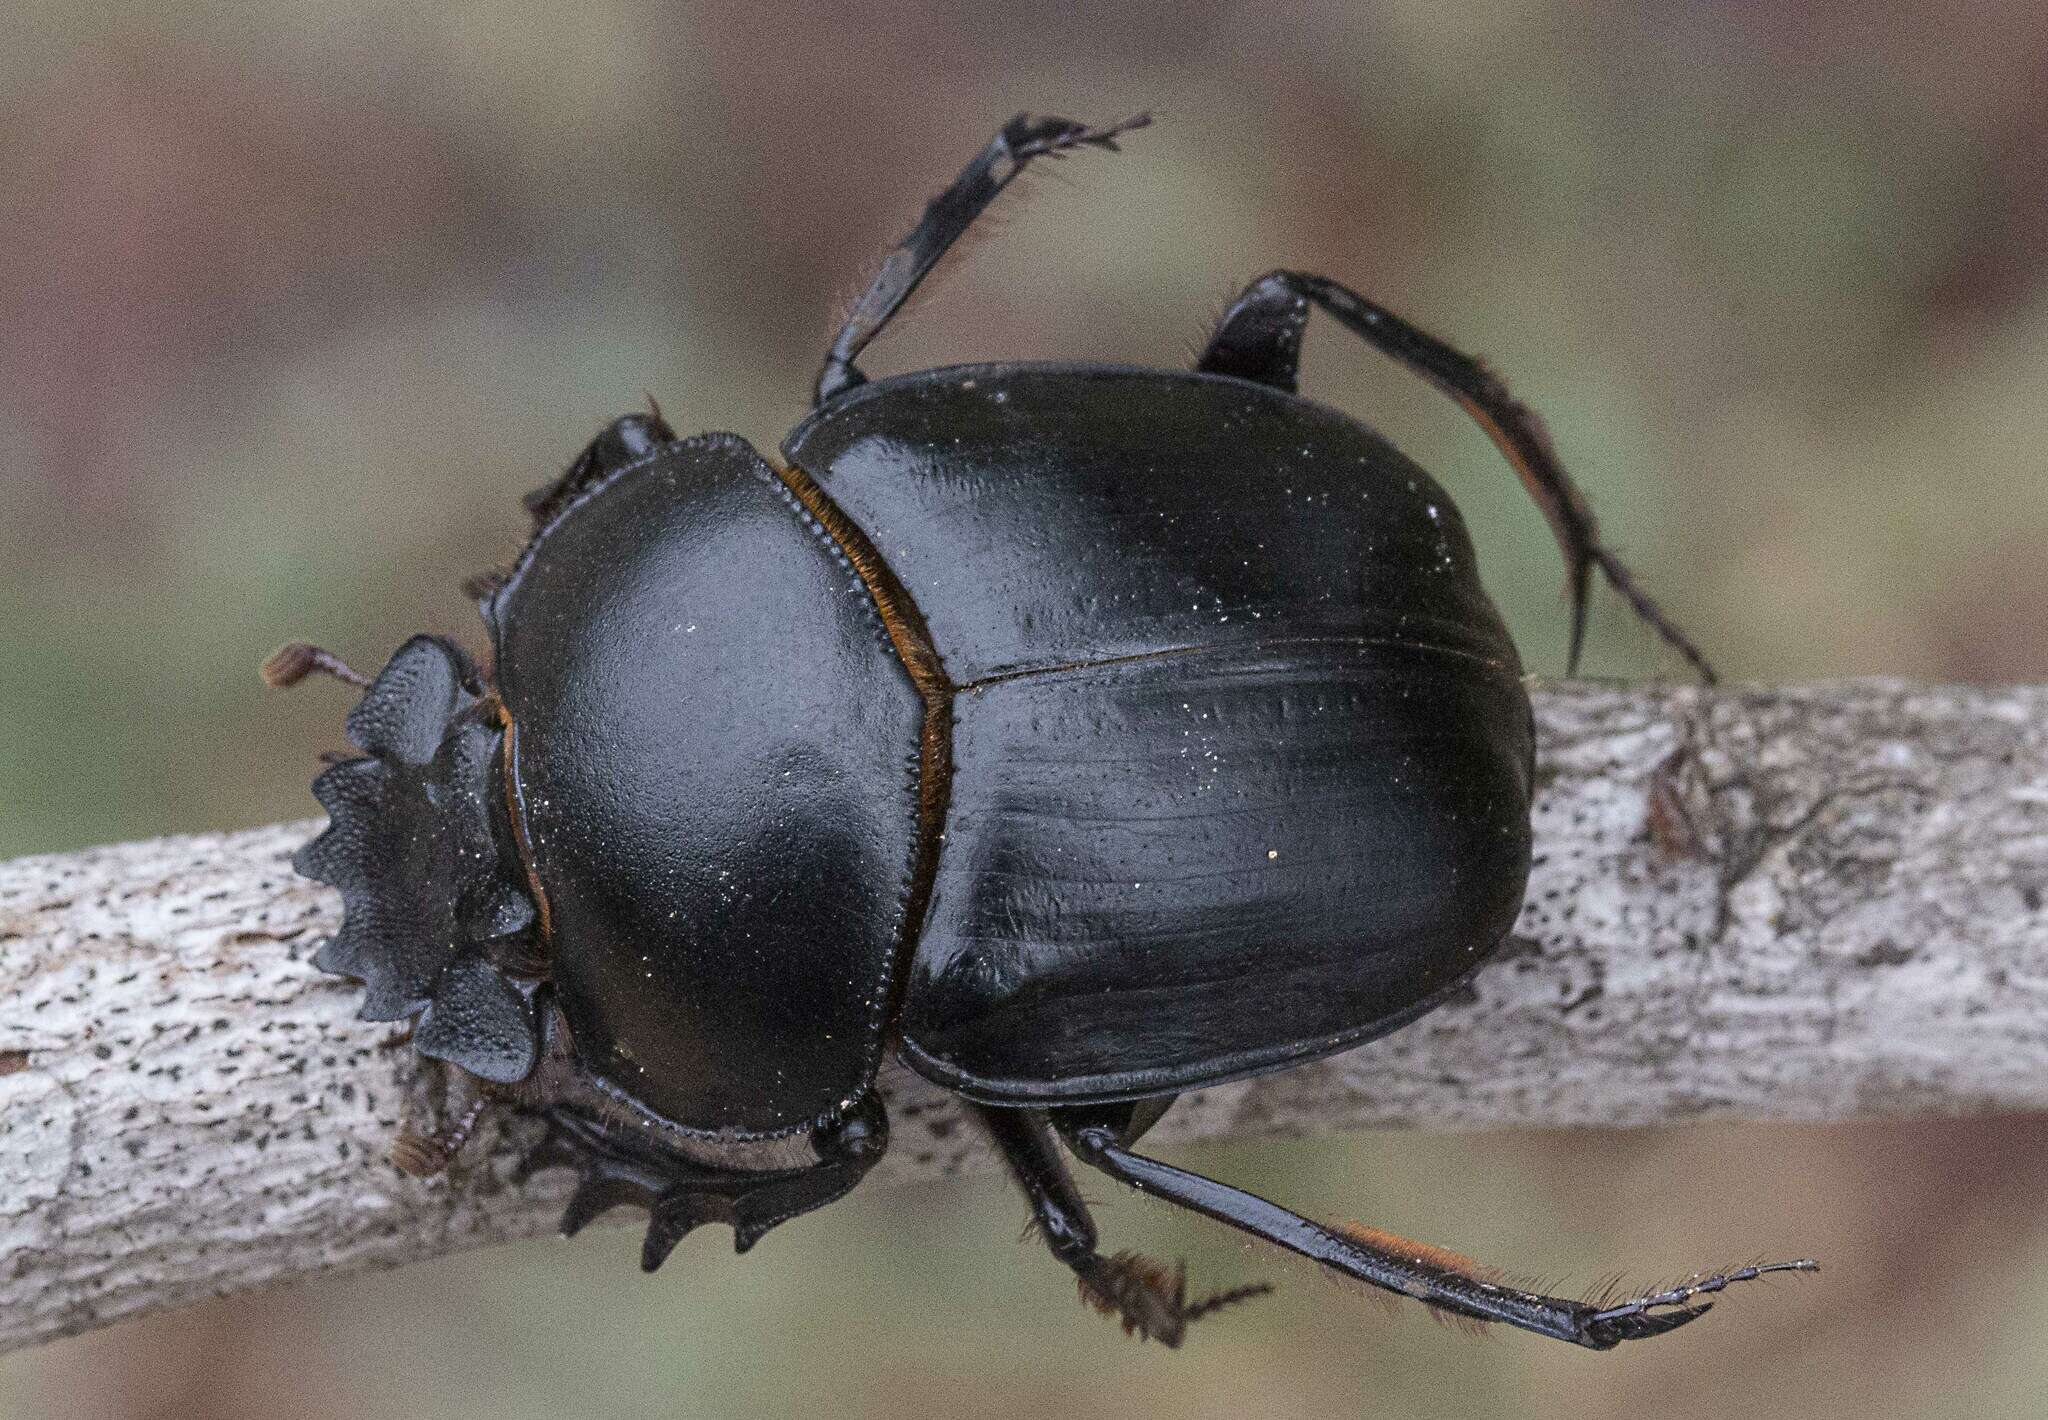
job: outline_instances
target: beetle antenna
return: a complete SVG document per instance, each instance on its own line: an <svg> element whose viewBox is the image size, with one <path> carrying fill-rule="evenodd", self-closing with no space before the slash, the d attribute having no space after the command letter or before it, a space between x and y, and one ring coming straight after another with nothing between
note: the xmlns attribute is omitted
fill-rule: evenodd
<svg viewBox="0 0 2048 1420"><path fill-rule="evenodd" d="M313 673L324 674L359 688L367 687L371 681L331 652L305 642L290 642L280 647L264 660L259 670L262 681L271 688L286 688L297 684Z"/></svg>
<svg viewBox="0 0 2048 1420"><path fill-rule="evenodd" d="M461 1113L429 1133L403 1128L389 1149L391 1162L405 1173L422 1179L443 1173L471 1136L490 1103L487 1097L478 1094Z"/></svg>

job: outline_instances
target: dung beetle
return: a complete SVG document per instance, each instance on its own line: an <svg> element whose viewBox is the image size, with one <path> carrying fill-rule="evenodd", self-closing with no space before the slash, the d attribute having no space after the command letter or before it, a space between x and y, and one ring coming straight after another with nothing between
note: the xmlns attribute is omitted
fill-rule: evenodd
<svg viewBox="0 0 2048 1420"><path fill-rule="evenodd" d="M876 1073L889 1053L967 1102L1026 1193L1040 1234L1089 1302L1140 1335L1177 1345L1190 1321L1263 1286L1189 1299L1183 1271L1129 1252L1105 1256L1060 1151L1141 1190L1438 1310L1602 1349L1675 1329L1707 1311L1706 1293L1806 1261L1747 1267L1623 1301L1538 1296L1457 1255L1360 1225L1331 1226L1133 1151L1178 1093L1327 1056L1412 1022L1457 990L1508 934L1530 867L1534 723L1516 649L1480 583L1459 511L1429 475L1367 426L1294 393L1304 322L1315 309L1449 393L1488 431L1546 515L1568 566L1575 666L1595 568L1704 676L1707 664L1608 551L1536 418L1478 363L1333 280L1283 270L1259 278L1229 306L1192 371L1074 363L964 365L869 381L854 363L950 246L1030 161L1116 143L1146 116L1105 128L1020 114L937 196L855 306L825 358L811 411L771 462L731 433L678 439L656 410L617 419L527 504L536 526L517 561L475 586L493 655L481 665L446 638L415 636L369 681L323 650L292 644L265 664L273 685L322 671L367 687L346 723L354 747L312 785L332 821L295 866L342 891L345 921L315 961L365 984L364 1019L414 1021L412 1044L470 1092L440 1136L403 1136L393 1158L416 1173L443 1166L489 1097L541 1111L551 1128L537 1161L580 1169L565 1232L624 1202L649 1210L642 1265L651 1270L698 1223L729 1223L738 1248L855 1187L888 1142Z"/></svg>

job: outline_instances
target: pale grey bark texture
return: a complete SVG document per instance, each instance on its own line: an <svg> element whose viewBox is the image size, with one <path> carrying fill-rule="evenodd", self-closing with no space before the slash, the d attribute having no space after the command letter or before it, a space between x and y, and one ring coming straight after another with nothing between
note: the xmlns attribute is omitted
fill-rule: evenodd
<svg viewBox="0 0 2048 1420"><path fill-rule="evenodd" d="M2048 688L1929 688L1863 681L1777 691L1555 686L1538 691L1542 779L1535 878L1517 933L1463 997L1398 1035L1321 1064L1184 1098L1151 1138L1160 1143L1335 1128L1657 1124L1703 1118L1816 1119L2048 1109ZM512 1182L530 1121L489 1120L446 1179L403 1178L384 1157L399 1123L431 1104L394 1027L355 1021L355 988L313 971L306 958L339 913L333 893L295 878L285 860L316 826L305 823L0 863L0 1348L20 1346L187 1301L330 1270L398 1263L551 1228L570 1180L558 1171ZM870 1184L954 1172L981 1152L946 1099L899 1068L888 1079L895 1143Z"/></svg>

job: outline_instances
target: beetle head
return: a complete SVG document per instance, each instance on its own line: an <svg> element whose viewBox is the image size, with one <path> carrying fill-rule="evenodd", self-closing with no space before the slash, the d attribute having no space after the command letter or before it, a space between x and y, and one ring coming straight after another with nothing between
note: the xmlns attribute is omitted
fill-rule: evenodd
<svg viewBox="0 0 2048 1420"><path fill-rule="evenodd" d="M536 929L536 911L525 887L503 793L499 758L503 734L477 668L460 648L442 638L422 635L407 641L372 682L346 720L347 737L364 754L336 762L314 781L313 792L331 817L330 827L293 858L299 873L339 888L346 909L342 926L313 958L321 969L364 981L363 1020L418 1019L412 1042L422 1054L445 1060L487 1080L512 1083L531 1073L538 1052L532 982L516 981L497 965L519 951Z"/></svg>

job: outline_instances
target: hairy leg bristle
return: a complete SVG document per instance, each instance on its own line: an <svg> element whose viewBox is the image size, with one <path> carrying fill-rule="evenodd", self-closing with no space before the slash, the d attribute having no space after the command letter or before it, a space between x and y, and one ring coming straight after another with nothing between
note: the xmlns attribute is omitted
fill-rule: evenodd
<svg viewBox="0 0 2048 1420"><path fill-rule="evenodd" d="M1490 1319L1474 1316L1434 1302L1424 1300L1424 1308L1429 1317L1437 1324L1471 1337L1484 1337L1490 1335L1493 1323Z"/></svg>
<svg viewBox="0 0 2048 1420"><path fill-rule="evenodd" d="M1503 1281L1498 1270L1464 1255L1433 1244L1418 1242L1357 1221L1348 1221L1333 1225L1332 1230L1369 1246L1399 1255L1419 1265L1499 1284Z"/></svg>
<svg viewBox="0 0 2048 1420"><path fill-rule="evenodd" d="M1126 1335L1155 1340L1177 1349L1188 1323L1273 1290L1269 1283L1254 1283L1216 1292L1194 1303L1188 1303L1185 1261L1166 1263L1132 1251L1122 1251L1109 1258L1096 1258L1092 1267L1076 1270L1078 1293L1083 1304L1104 1315L1117 1319Z"/></svg>

